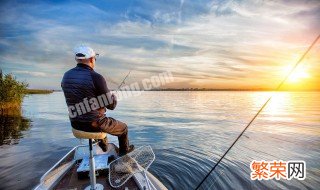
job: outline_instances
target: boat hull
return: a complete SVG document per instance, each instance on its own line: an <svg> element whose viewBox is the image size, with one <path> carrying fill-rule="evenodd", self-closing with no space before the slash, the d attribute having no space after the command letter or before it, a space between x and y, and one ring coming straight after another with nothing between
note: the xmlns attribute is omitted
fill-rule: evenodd
<svg viewBox="0 0 320 190"><path fill-rule="evenodd" d="M47 190L58 189L60 190L65 189L84 189L90 184L90 180L88 177L83 179L79 179L78 176L77 169L79 165L83 158L89 155L89 150L87 145L80 145L75 147L70 151L61 159L49 170L41 177L39 185L34 190L42 190L49 189ZM133 177L126 182L123 186L117 189L148 189L146 181L142 173L135 173ZM118 157L117 152L117 148L113 143L109 143L107 152L102 151L99 146L94 145L95 155L107 154L116 158ZM97 171L97 183L104 185L104 189L115 189L110 186L108 179L108 172L101 172ZM167 188L155 177L151 173L147 171L146 174L154 190L166 190Z"/></svg>

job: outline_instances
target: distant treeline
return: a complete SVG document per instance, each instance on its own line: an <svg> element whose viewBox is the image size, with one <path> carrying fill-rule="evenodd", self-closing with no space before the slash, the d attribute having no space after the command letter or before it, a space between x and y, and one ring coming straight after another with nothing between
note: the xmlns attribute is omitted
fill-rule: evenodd
<svg viewBox="0 0 320 190"><path fill-rule="evenodd" d="M275 91L275 89L258 88L254 89L217 89L199 88L168 88L164 89L152 89L147 91ZM296 89L281 89L278 91L320 91L316 89L308 89L304 90Z"/></svg>
<svg viewBox="0 0 320 190"><path fill-rule="evenodd" d="M36 89L27 89L26 92L26 94L49 94L53 92L54 92L54 90L50 90Z"/></svg>
<svg viewBox="0 0 320 190"><path fill-rule="evenodd" d="M166 88L162 89L152 89L148 91L270 91L270 89L219 89L203 88Z"/></svg>

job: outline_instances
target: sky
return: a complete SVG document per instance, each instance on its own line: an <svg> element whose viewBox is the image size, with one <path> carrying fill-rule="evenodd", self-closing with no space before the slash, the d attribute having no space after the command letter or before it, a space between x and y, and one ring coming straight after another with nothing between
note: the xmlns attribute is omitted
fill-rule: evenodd
<svg viewBox="0 0 320 190"><path fill-rule="evenodd" d="M73 49L77 46L83 44L91 47L101 55L97 60L95 70L106 78L108 84L111 89L121 82L130 69L132 71L126 83L138 82L144 79L165 71L171 71L174 77L174 82L167 84L162 88L204 88L227 89L272 89L276 87L312 42L320 33L320 0L314 0L209 0L147 0L143 1L129 0L122 1L118 0L66 1L59 0L51 1L38 1L30 0L21 1L0 1L0 67L4 73L13 73L17 79L28 82L31 88L60 89L61 78L65 72L75 66ZM320 42L318 42L286 84L287 88L305 89L320 89Z"/></svg>

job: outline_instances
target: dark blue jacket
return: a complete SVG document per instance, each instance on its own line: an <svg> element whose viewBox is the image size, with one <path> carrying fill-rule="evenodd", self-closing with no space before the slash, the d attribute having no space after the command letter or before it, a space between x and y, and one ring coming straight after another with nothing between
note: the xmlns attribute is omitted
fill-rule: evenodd
<svg viewBox="0 0 320 190"><path fill-rule="evenodd" d="M64 93L67 105L69 109L77 104L85 99L89 100L94 97L96 97L102 94L108 93L109 91L104 77L94 71L90 66L83 64L79 63L75 68L71 69L64 74L61 84L62 89ZM79 114L75 117L70 117L71 123L74 128L79 128L74 126L75 124L79 125L79 123L83 123L84 125L88 125L99 118L99 113L96 109L84 114ZM83 130L86 131L88 130Z"/></svg>

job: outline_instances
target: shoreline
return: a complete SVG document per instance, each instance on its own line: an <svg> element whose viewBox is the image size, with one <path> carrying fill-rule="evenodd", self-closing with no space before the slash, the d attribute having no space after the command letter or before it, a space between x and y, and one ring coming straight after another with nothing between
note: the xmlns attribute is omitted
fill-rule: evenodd
<svg viewBox="0 0 320 190"><path fill-rule="evenodd" d="M277 90L279 91L273 90L262 90L244 89L203 89L205 90L199 89L160 89L142 90L129 90L125 89L123 90L117 90L120 91L185 91L189 92L194 91L218 91L216 92L222 91L239 92L243 91L244 92L320 92L320 90ZM47 90L52 92L49 93L58 92L62 92L62 90ZM112 91L117 91L114 89L109 89ZM31 92L30 94L32 94Z"/></svg>
<svg viewBox="0 0 320 190"><path fill-rule="evenodd" d="M6 102L0 103L0 116L20 116L21 114L21 106L22 102L10 101L12 102Z"/></svg>
<svg viewBox="0 0 320 190"><path fill-rule="evenodd" d="M20 100L15 100L4 102L0 102L0 116L20 116L21 114L21 108L23 100L23 98ZM23 93L24 95L35 94L50 94L54 92L53 90L32 89L31 89L26 89L24 93Z"/></svg>
<svg viewBox="0 0 320 190"><path fill-rule="evenodd" d="M26 95L29 94L49 94L54 92L56 90L52 90L40 89L26 89Z"/></svg>

